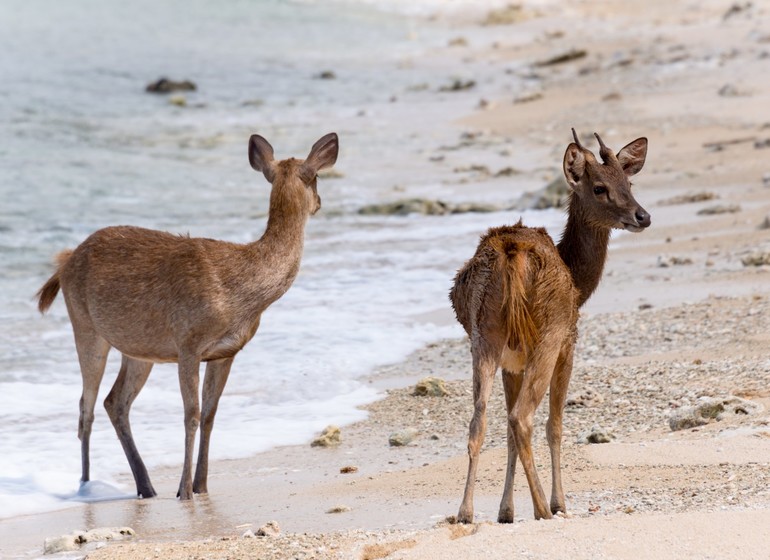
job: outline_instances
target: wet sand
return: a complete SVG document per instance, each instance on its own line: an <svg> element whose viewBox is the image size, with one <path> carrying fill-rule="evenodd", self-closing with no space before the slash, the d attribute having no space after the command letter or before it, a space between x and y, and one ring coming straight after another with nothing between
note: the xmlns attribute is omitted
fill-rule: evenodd
<svg viewBox="0 0 770 560"><path fill-rule="evenodd" d="M523 75L530 73L534 100L516 103L508 90L472 115L454 115L459 129L512 138L514 149L544 158L543 167L559 169L572 125L587 137L595 130L615 149L641 135L651 142L646 166L634 181L636 197L652 215L653 226L642 234L622 234L613 239L603 282L582 312L581 331L565 423L563 474L570 518L535 523L527 485L519 469L515 487L516 524L494 524L504 476L505 424L499 383L489 407L490 422L476 490L476 526L454 526L443 521L459 507L467 464L465 449L471 407L470 362L466 341L443 341L373 374L370 381L388 392L386 398L369 406L369 419L343 429L339 448L284 447L248 459L211 464L208 495L183 504L175 499L179 468L152 472L159 498L92 504L63 511L0 521L3 557L40 554L43 538L94 527L131 526L138 535L129 543L113 544L89 553L89 558L420 558L525 556L529 558L761 558L770 544L770 362L767 355L770 321L769 267L745 265L742 260L770 252L770 230L760 228L770 209L770 149L769 84L765 69L770 46L768 9L758 6L728 13L728 4L711 1L685 7L669 2L649 2L642 11L628 3L612 1L571 3L567 10L537 4L537 16L515 24L539 38L531 43L461 48L457 55L465 66L493 62ZM670 431L668 417L704 397L733 397L748 399L757 409L686 430ZM442 398L410 396L411 384L429 374L447 379L450 395ZM549 479L542 410L533 441L541 480ZM585 57L548 66L512 64L516 61L540 61L572 49L586 49ZM607 444L578 444L577 438L596 424L615 437ZM413 443L399 449L388 446L388 434L411 426L419 431ZM279 537L242 537L272 519L282 527ZM672 197L710 192L710 201L672 203ZM453 320L447 307L434 313L438 321ZM345 466L356 466L355 474L339 473ZM698 214L718 206L730 211ZM339 505L348 512L326 513ZM533 189L543 184L533 175Z"/></svg>

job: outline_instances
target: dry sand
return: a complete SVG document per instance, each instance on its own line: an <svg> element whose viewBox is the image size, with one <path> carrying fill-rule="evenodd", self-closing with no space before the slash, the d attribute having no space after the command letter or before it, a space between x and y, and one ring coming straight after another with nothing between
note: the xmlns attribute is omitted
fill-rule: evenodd
<svg viewBox="0 0 770 560"><path fill-rule="evenodd" d="M498 63L502 73L510 61L540 61L572 49L586 49L586 57L551 66L515 65L513 72L531 75L535 100L516 103L504 92L484 110L460 120L461 127L511 137L516 148L542 154L558 167L570 126L587 135L597 129L613 148L644 134L650 139L649 160L637 179L636 196L652 215L653 226L642 235L622 235L613 240L604 280L581 314L581 333L565 422L563 469L569 518L536 522L521 468L515 484L516 524L494 524L505 472L505 423L499 383L489 408L490 422L476 493L476 526L456 526L444 522L459 506L466 468L465 448L471 407L469 354L466 341L444 341L372 375L371 382L388 390L388 397L370 406L368 420L343 429L343 443L336 449L297 447L276 449L251 459L212 464L208 495L183 504L173 499L179 469L152 473L161 498L107 503L1 522L4 555L39 546L44 537L100 526L131 526L138 534L131 543L112 544L89 554L90 559L199 558L768 558L770 547L770 296L768 266L743 265L742 259L770 252L770 230L759 227L770 212L770 76L770 12L761 4L718 2L607 2L570 2L566 7L537 3L517 25L536 41L485 48L462 47L463 65ZM746 398L754 407L695 428L671 432L668 418L704 397L723 398ZM410 384L427 374L446 378L450 394L443 398L410 396ZM541 410L534 439L541 480L550 479ZM413 426L420 435L407 447L389 448L388 434ZM595 425L612 435L610 444L578 444L577 439ZM272 519L283 529L278 537L242 537ZM674 197L707 192L712 200L675 203ZM737 205L735 212L700 215L699 210ZM356 473L340 474L344 466L357 466Z"/></svg>

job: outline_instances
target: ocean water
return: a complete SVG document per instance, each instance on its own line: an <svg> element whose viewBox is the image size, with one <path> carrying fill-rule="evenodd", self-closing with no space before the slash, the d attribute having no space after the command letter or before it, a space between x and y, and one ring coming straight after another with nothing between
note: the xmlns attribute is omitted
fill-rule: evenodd
<svg viewBox="0 0 770 560"><path fill-rule="evenodd" d="M472 253L479 235L490 225L515 222L519 213L465 214L447 216L363 217L355 211L364 204L412 196L483 202L513 201L526 188L516 179L497 180L498 189L459 183L452 167L481 161L504 167L496 148L454 150L462 130L450 121L472 111L481 95L516 86L500 82L499 73L477 69L475 91L440 94L437 87L468 73L444 47L458 29L422 18L437 2L342 2L169 0L164 2L5 0L0 6L0 194L0 518L72 505L63 497L77 492L80 467L77 427L80 374L65 305L60 297L46 316L39 316L33 296L52 271L52 257L102 226L130 224L239 242L256 240L265 228L269 185L249 167L246 152L248 135L259 132L273 144L278 158L305 156L313 142L331 130L340 134L339 177L318 181L323 208L307 225L304 261L293 288L264 313L259 332L236 359L219 408L211 449L211 459L247 457L273 446L306 442L326 425L352 423L365 415L356 407L379 397L364 378L376 366L396 362L430 341L463 335L456 323L432 324L423 317L448 306L447 295L455 271ZM157 365L131 411L134 436L148 467L181 464L183 452L182 410L175 365ZM92 439L92 479L108 486L129 469L111 425L99 401ZM162 76L196 81L199 90L185 94L186 107L172 105L167 97L144 93L144 85ZM524 215L525 222L556 228L563 218L557 211ZM100 395L105 397L118 369L119 353L112 352ZM337 79L323 81L315 76L328 69ZM130 495L134 486L116 490Z"/></svg>

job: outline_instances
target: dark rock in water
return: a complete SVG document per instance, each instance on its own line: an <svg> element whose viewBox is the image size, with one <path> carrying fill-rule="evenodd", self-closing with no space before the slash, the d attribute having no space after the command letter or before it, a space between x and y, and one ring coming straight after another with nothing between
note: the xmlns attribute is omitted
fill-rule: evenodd
<svg viewBox="0 0 770 560"><path fill-rule="evenodd" d="M570 49L570 50L560 54L551 57L542 61L537 62L536 65L540 67L560 64L576 60L583 58L587 55L587 51L583 49Z"/></svg>
<svg viewBox="0 0 770 560"><path fill-rule="evenodd" d="M179 91L195 91L197 88L196 84L189 80L177 81L170 80L165 77L151 83L146 86L146 91L152 93L160 93L164 94Z"/></svg>
<svg viewBox="0 0 770 560"><path fill-rule="evenodd" d="M560 175L543 188L537 191L526 193L520 198L515 207L520 210L535 209L539 210L551 208L559 208L565 205L568 199L569 193L569 188L564 178Z"/></svg>
<svg viewBox="0 0 770 560"><path fill-rule="evenodd" d="M476 86L476 82L473 80L467 80L455 79L450 85L439 87L439 91L444 92L454 92L467 90L471 89Z"/></svg>
<svg viewBox="0 0 770 560"><path fill-rule="evenodd" d="M318 79L327 80L331 80L336 79L336 75L333 71L329 70L326 70L321 72L315 77Z"/></svg>
<svg viewBox="0 0 770 560"><path fill-rule="evenodd" d="M672 197L658 202L659 205L676 205L701 202L712 200L718 197L714 192L702 191L701 192L689 193Z"/></svg>

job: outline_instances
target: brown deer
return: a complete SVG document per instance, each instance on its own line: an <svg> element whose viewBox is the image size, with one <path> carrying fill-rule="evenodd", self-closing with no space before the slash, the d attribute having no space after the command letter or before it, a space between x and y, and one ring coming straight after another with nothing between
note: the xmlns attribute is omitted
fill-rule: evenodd
<svg viewBox="0 0 770 560"><path fill-rule="evenodd" d="M322 204L317 193L317 171L335 164L338 152L338 136L332 132L315 143L305 161L292 158L275 162L271 145L261 135L250 136L248 153L251 166L272 184L267 228L261 238L247 245L192 237L127 226L99 229L73 250L59 254L57 270L38 293L41 314L49 308L61 287L73 329L83 382L78 435L81 441L82 483L89 480L89 442L94 416L94 408L109 349L113 346L123 354L119 375L104 403L125 452L136 483L138 496L148 498L156 495L145 466L134 443L129 422L130 407L144 385L154 363L176 362L184 409L185 457L177 497L187 501L194 493L207 493L208 454L210 437L219 400L227 380L234 357L256 333L262 312L289 289L299 270L307 218L317 212ZM195 433L200 423L201 431L197 466L193 483L192 466ZM199 402L199 363L206 362L201 408Z"/></svg>
<svg viewBox="0 0 770 560"><path fill-rule="evenodd" d="M638 138L615 154L597 136L602 164L580 142L573 128L574 142L567 147L563 162L563 170L570 189L568 219L561 239L557 246L543 228L527 228L521 224L490 229L481 239L475 254L457 273L450 296L457 318L469 336L472 354L474 411L469 430L469 466L463 500L458 513L458 522L473 523L473 493L479 455L486 429L486 407L496 370L501 367L508 419L507 437L508 457L506 478L498 518L501 523L513 523L513 483L517 455L521 460L532 496L535 519L551 518L553 513L566 511L562 487L560 458L563 410L572 369L574 347L577 336L578 310L596 289L603 271L611 228L640 232L651 224L650 216L633 198L629 178L642 170L647 150L647 138ZM547 437L552 465L552 494L549 508L536 471L531 444L534 414L550 385Z"/></svg>

